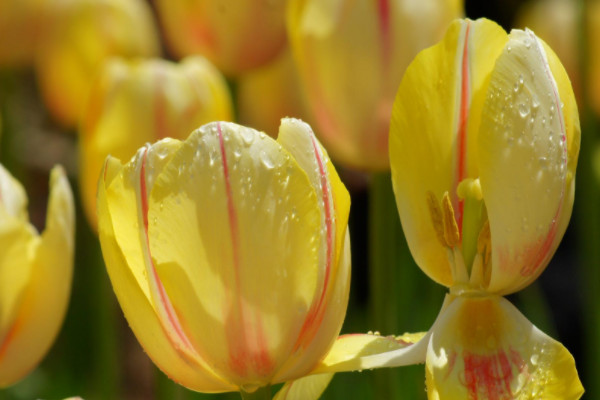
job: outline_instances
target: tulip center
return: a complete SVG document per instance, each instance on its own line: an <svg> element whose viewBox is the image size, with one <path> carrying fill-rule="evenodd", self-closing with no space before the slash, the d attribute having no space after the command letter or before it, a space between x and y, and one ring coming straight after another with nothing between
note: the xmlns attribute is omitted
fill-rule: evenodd
<svg viewBox="0 0 600 400"><path fill-rule="evenodd" d="M459 228L449 193L445 191L440 202L432 192L427 192L427 201L434 229L438 240L447 250L447 255L453 280L451 291L455 294L462 294L468 292L485 290L489 281L491 273L490 265L491 257L491 237L489 223L480 185L479 179L468 178L461 181L457 188L457 195L463 202L463 216L461 230Z"/></svg>

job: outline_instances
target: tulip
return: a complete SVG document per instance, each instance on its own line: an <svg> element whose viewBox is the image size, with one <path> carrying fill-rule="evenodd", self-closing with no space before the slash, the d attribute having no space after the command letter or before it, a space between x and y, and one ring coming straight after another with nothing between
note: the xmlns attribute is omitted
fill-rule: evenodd
<svg viewBox="0 0 600 400"><path fill-rule="evenodd" d="M33 63L38 45L46 32L52 14L49 0L3 0L0 4L0 66L21 66Z"/></svg>
<svg viewBox="0 0 600 400"><path fill-rule="evenodd" d="M287 21L290 42L311 109L317 124L317 133L336 160L353 167L370 170L384 170L389 168L388 149L388 132L394 96L405 69L417 52L433 44L440 39L449 23L461 14L462 2L458 0L337 1L329 0L291 0L288 8Z"/></svg>
<svg viewBox="0 0 600 400"><path fill-rule="evenodd" d="M159 54L159 42L151 11L147 3L142 0L70 0L57 4L56 12L60 15L40 47L36 65L36 71L43 98L49 110L55 119L64 126L70 128L75 127L78 122L93 79L109 56L119 56L129 58L155 56Z"/></svg>
<svg viewBox="0 0 600 400"><path fill-rule="evenodd" d="M441 43L420 53L408 68L397 94L390 131L390 155L393 185L402 224L410 250L420 268L435 281L449 287L450 292L439 316L427 336L416 345L424 349L429 399L486 399L543 398L578 399L583 392L572 357L562 345L539 330L502 296L522 289L535 280L548 264L566 229L572 210L580 131L576 102L567 74L553 51L531 31L513 30L509 35L493 22L483 19L455 21Z"/></svg>
<svg viewBox="0 0 600 400"><path fill-rule="evenodd" d="M0 164L0 240L2 250L0 254L0 387L11 385L24 377L39 363L49 349L57 335L65 315L70 292L73 264L74 230L74 208L71 190L62 168L56 167L51 171L49 200L45 231L40 236L28 220L26 195L21 185Z"/></svg>
<svg viewBox="0 0 600 400"><path fill-rule="evenodd" d="M125 166L116 158L108 156L98 186L99 235L105 262L116 296L135 335L155 364L173 380L193 390L204 392L242 391L242 397L268 393L268 385L289 381L275 399L314 399L327 386L333 372L355 369L359 349L362 356L408 347L422 336L383 337L370 334L349 334L336 339L346 312L350 279L350 251L347 227L349 197L323 147L319 144L308 125L299 120L283 119L277 140L257 131L231 123L217 122L202 126L183 141L168 138L141 148Z"/></svg>
<svg viewBox="0 0 600 400"><path fill-rule="evenodd" d="M287 0L248 0L226 1L198 0L158 0L156 4L158 14L164 30L168 46L176 58L194 54L201 54L207 57L221 70L228 75L235 76L241 73L268 63L283 49L286 42L284 15Z"/></svg>
<svg viewBox="0 0 600 400"><path fill-rule="evenodd" d="M110 154L116 158L129 159L139 147L148 142L153 142L166 137L185 139L192 130L212 120L230 120L233 114L230 96L225 79L218 70L202 57L197 56L184 59L178 64L162 60L140 60L128 61L114 58L108 61L92 85L89 101L83 116L80 128L80 173L82 196L88 219L95 229L97 224L96 209L96 196L97 182L106 156Z"/></svg>
<svg viewBox="0 0 600 400"><path fill-rule="evenodd" d="M276 60L265 66L251 71L239 77L237 84L237 101L240 123L254 128L264 132L276 132L282 117L294 117L310 122L307 107L305 103L296 68L290 50L286 49Z"/></svg>

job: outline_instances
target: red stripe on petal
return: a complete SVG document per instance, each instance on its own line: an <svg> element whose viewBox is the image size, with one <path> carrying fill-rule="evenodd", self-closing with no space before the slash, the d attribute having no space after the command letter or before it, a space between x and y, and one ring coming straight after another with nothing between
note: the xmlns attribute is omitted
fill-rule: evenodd
<svg viewBox="0 0 600 400"><path fill-rule="evenodd" d="M326 261L323 285L317 303L313 303L308 313L300 332L295 346L295 350L304 345L312 339L316 333L324 316L326 297L330 280L333 257L334 235L334 226L332 217L333 206L330 201L330 196L327 173L326 174L325 164L320 151L319 146L314 136L311 136L314 154L319 169L321 190L325 216L326 236Z"/></svg>
<svg viewBox="0 0 600 400"><path fill-rule="evenodd" d="M509 357L504 350L499 350L497 353L489 355L474 354L466 351L463 353L464 371L464 384L468 390L469 400L512 400L514 397L510 385L514 377L512 365L512 357Z"/></svg>
<svg viewBox="0 0 600 400"><path fill-rule="evenodd" d="M217 130L223 167L229 224L231 238L235 285L235 304L232 311L231 306L227 312L227 337L229 345L229 357L230 367L238 376L243 377L249 373L248 369L252 367L252 372L264 376L270 374L274 367L274 363L270 357L266 338L261 317L258 313L254 315L254 322L252 326L248 321L248 311L242 301L242 289L240 271L241 266L240 259L240 243L237 213L235 207L231 185L228 161L225 149L225 144L221 124L217 121Z"/></svg>
<svg viewBox="0 0 600 400"><path fill-rule="evenodd" d="M462 236L462 226L464 201L459 199L456 190L459 183L466 178L466 169L467 135L467 126L470 104L470 85L469 56L468 47L469 49L470 28L471 24L467 20L465 35L463 45L463 51L460 68L461 76L460 99L460 106L458 118L456 150L457 154L454 186L451 194L456 220L460 235Z"/></svg>

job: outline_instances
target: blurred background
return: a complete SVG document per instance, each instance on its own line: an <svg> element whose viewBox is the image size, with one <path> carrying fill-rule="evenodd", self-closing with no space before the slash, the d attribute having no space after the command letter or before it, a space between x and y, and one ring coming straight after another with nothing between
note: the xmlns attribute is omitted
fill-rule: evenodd
<svg viewBox="0 0 600 400"><path fill-rule="evenodd" d="M100 164L108 152L127 160L141 144L167 136L184 138L194 128L213 119L230 119L276 135L279 117L294 116L310 122L330 153L353 199L349 226L352 237L352 283L349 308L342 332L379 331L383 334L428 331L440 308L446 289L429 280L413 262L403 237L387 170L387 124L389 111L401 74L416 52L440 40L449 21L458 16L491 18L507 30L528 26L555 50L570 75L579 105L582 133L574 211L569 228L553 260L537 282L509 298L537 327L564 344L574 356L588 399L600 398L599 362L600 354L600 157L598 116L600 112L600 0L508 0L436 2L420 0L425 6L399 20L407 42L388 68L376 69L365 61L370 55L362 53L363 38L318 45L308 63L303 56L312 51L311 44L285 27L285 0L240 1L239 15L220 23L217 17L236 2L194 6L192 1L135 1L83 0L2 0L0 7L0 162L23 184L28 194L31 221L41 232L45 219L49 171L54 164L64 164L76 195L77 217L75 269L71 300L62 331L44 362L24 380L0 392L0 399L60 399L75 395L88 399L238 399L239 393L212 395L194 393L171 382L151 362L133 336L115 298L104 266L95 229L94 192ZM426 399L423 365L386 370L338 374L322 397L326 399ZM172 63L148 66L149 82L130 90L141 92L166 90L160 105L133 100L141 109L132 109L120 94L135 68L147 68L137 61L108 62L112 55L127 60L162 58ZM134 131L135 140L120 139L113 149L106 136L115 125L99 120L103 111L123 114L122 128ZM212 65L194 64L175 72L175 62L194 54L205 56ZM322 76L311 70L328 52L351 53L342 61L324 61ZM191 86L200 91L188 100L175 96ZM358 27L354 34L358 38L368 37L369 26ZM364 98L365 104L346 104L348 96ZM364 125L378 131L366 142ZM352 63L360 75L340 72ZM206 96L219 105L207 112ZM203 76L196 84L190 77L194 72ZM172 121L190 121L171 129ZM167 111L154 118L156 106ZM178 83L177 73L183 73L188 79ZM268 11L262 13L253 9L258 4ZM377 89L363 95L363 86Z"/></svg>

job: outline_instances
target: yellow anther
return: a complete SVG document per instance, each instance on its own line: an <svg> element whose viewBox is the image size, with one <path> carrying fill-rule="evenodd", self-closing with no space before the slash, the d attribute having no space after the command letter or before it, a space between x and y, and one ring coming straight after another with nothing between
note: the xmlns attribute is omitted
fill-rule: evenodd
<svg viewBox="0 0 600 400"><path fill-rule="evenodd" d="M450 198L447 191L445 192L442 198L443 228L444 226L444 237L446 242L449 247L457 247L460 243L460 235L455 217L454 212Z"/></svg>
<svg viewBox="0 0 600 400"><path fill-rule="evenodd" d="M435 195L429 190L426 195L427 197L427 204L429 208L431 218L436 235L438 239L443 246L447 246L447 244L444 235L444 225L443 221L442 212L438 201Z"/></svg>
<svg viewBox="0 0 600 400"><path fill-rule="evenodd" d="M459 183L457 187L457 194L460 199L464 199L471 198L478 200L482 200L483 196L481 187L479 179L466 178Z"/></svg>
<svg viewBox="0 0 600 400"><path fill-rule="evenodd" d="M477 253L481 254L482 258L482 262L484 267L488 265L491 254L491 233L490 229L489 220L487 220L484 224L478 236L477 247Z"/></svg>

